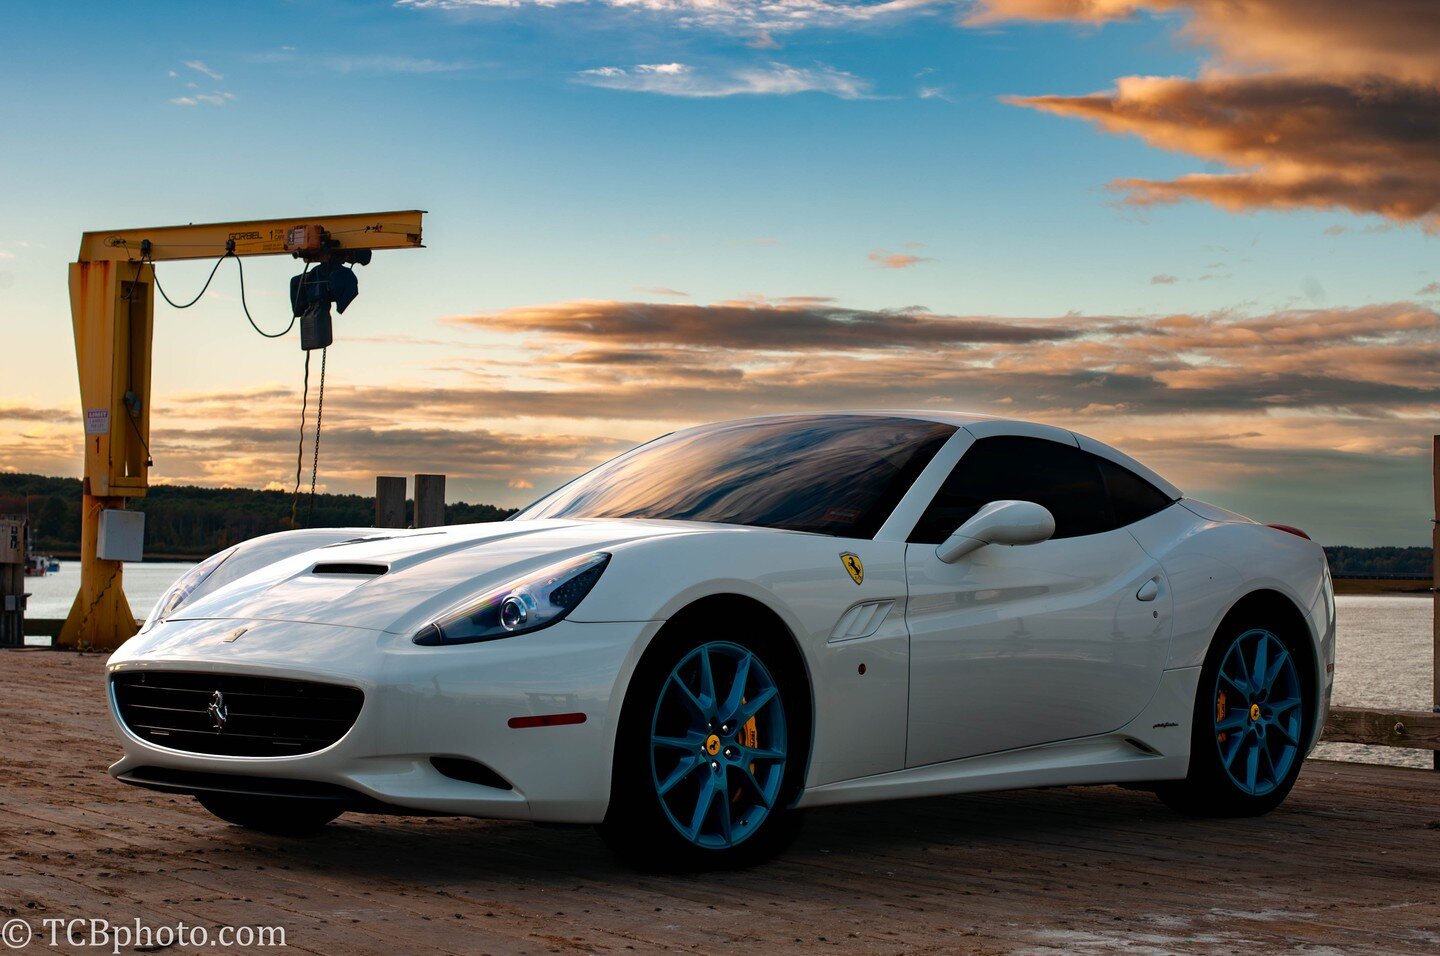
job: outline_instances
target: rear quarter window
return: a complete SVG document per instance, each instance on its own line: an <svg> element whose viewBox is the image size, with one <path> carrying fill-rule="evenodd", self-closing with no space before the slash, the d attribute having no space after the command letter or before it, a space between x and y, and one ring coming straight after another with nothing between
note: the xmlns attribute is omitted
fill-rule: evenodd
<svg viewBox="0 0 1440 956"><path fill-rule="evenodd" d="M1116 526L1125 526L1155 514L1173 504L1173 499L1144 479L1118 464L1095 456L1110 500Z"/></svg>

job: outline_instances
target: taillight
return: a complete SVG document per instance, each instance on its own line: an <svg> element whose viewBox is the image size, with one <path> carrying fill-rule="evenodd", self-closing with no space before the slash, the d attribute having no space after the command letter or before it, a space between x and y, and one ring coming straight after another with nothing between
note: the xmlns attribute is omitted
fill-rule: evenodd
<svg viewBox="0 0 1440 956"><path fill-rule="evenodd" d="M1311 540L1310 536L1300 529L1290 526L1278 524L1271 524L1267 526L1273 529L1291 534L1302 538L1306 540Z"/></svg>

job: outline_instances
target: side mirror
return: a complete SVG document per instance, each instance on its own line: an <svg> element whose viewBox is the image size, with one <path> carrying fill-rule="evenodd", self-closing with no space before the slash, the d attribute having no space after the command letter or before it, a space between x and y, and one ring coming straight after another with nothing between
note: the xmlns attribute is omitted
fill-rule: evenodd
<svg viewBox="0 0 1440 956"><path fill-rule="evenodd" d="M1013 500L1002 500L986 504L936 549L937 557L943 562L949 564L988 544L1025 545L1040 543L1049 539L1055 532L1055 521L1049 510L1037 503Z"/></svg>

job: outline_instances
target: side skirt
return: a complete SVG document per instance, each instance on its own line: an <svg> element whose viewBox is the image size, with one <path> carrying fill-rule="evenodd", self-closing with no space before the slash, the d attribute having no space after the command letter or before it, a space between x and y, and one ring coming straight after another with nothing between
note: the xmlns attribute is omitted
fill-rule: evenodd
<svg viewBox="0 0 1440 956"><path fill-rule="evenodd" d="M1193 704L1200 671L1199 666L1164 671L1157 691L1145 709L1127 725L1111 733L977 756L831 783L806 790L796 805L802 808L849 803L1050 786L1145 782L1183 778L1188 771Z"/></svg>

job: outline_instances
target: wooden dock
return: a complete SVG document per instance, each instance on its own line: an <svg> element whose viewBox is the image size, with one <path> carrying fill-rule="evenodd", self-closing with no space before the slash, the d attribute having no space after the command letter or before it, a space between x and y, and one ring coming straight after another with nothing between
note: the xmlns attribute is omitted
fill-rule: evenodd
<svg viewBox="0 0 1440 956"><path fill-rule="evenodd" d="M1176 816L1148 794L1111 787L1051 789L813 811L796 846L774 864L741 873L660 878L636 874L613 861L590 830L468 820L347 815L316 838L295 842L248 833L211 819L191 800L123 787L103 772L116 754L103 699L103 656L8 650L0 720L0 919L95 918L151 925L283 926L291 953L618 953L667 949L699 953L825 950L844 953L1067 952L1125 948L1128 952L1433 952L1440 946L1440 772L1321 762L1309 763L1288 803L1265 819L1197 822Z"/></svg>

